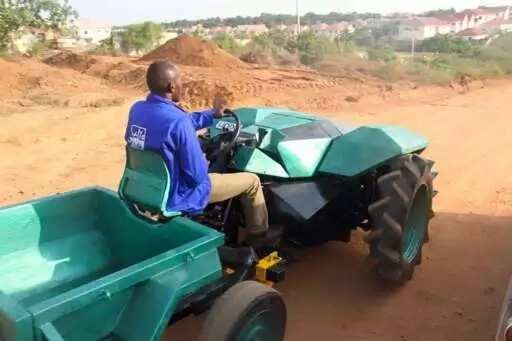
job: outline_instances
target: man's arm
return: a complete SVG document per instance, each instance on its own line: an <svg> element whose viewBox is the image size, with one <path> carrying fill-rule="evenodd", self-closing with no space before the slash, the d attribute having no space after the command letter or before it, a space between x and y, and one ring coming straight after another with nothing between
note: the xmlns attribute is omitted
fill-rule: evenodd
<svg viewBox="0 0 512 341"><path fill-rule="evenodd" d="M195 129L196 130L200 130L209 127L213 124L214 114L214 110L204 110L206 111L196 112L190 113L190 118Z"/></svg>
<svg viewBox="0 0 512 341"><path fill-rule="evenodd" d="M177 156L180 167L186 176L185 181L192 186L197 186L205 182L208 178L208 165L202 151L196 134L195 127L192 120L182 119L179 123L174 132L176 135L177 144L176 149Z"/></svg>

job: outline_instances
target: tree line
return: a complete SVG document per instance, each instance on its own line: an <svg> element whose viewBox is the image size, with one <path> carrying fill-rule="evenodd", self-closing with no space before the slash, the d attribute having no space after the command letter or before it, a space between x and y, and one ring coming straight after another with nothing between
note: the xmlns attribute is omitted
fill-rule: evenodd
<svg viewBox="0 0 512 341"><path fill-rule="evenodd" d="M297 19L296 15L280 14L263 13L258 16L239 16L227 18L214 17L212 18L196 20L180 20L164 23L165 28L173 28L175 29L191 27L197 25L201 25L206 28L221 26L232 26L262 24L266 25L269 29L281 25L291 25L297 23ZM348 13L343 13L333 12L326 14L318 14L310 12L301 17L301 22L307 25L319 23L324 23L331 24L336 22L372 19L377 19L383 16L377 13L358 13L354 12Z"/></svg>

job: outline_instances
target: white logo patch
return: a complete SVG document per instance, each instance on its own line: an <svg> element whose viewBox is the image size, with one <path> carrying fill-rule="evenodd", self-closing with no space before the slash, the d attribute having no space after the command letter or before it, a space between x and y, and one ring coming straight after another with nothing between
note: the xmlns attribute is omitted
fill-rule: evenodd
<svg viewBox="0 0 512 341"><path fill-rule="evenodd" d="M143 150L145 145L146 133L146 128L141 127L136 125L132 125L130 128L130 132L129 141L130 147L135 148L133 149Z"/></svg>
<svg viewBox="0 0 512 341"><path fill-rule="evenodd" d="M236 123L227 121L219 121L216 126L216 128L224 131L225 132L234 132L236 128Z"/></svg>

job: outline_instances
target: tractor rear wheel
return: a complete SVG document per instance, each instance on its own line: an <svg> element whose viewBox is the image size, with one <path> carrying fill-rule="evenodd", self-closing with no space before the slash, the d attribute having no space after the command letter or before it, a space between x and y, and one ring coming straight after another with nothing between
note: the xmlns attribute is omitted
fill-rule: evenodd
<svg viewBox="0 0 512 341"><path fill-rule="evenodd" d="M263 284L253 281L246 281L237 284L229 289L216 301L206 319L199 337L198 341L280 341L284 339L287 315L285 303L279 292Z"/></svg>
<svg viewBox="0 0 512 341"><path fill-rule="evenodd" d="M370 245L371 256L376 260L375 269L379 277L394 283L403 284L412 278L415 266L421 264L423 244L428 240L428 224L433 215L432 206L433 186L432 161L426 160L415 154L411 154L399 158L392 163L390 171L377 179L377 187L378 199L372 204L368 208L372 230L366 238Z"/></svg>

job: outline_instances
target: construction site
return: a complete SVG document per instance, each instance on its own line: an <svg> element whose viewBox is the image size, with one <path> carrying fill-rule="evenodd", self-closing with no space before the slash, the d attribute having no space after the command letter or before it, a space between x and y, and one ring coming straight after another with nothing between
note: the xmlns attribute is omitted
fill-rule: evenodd
<svg viewBox="0 0 512 341"><path fill-rule="evenodd" d="M439 176L436 180L435 218L431 222L430 241L423 249L423 263L406 286L399 289L380 286L372 279L363 231L355 233L350 244L331 242L321 248L312 248L288 271L286 280L276 286L287 302L288 316L286 340L355 340L412 341L443 340L480 341L493 339L510 273L512 229L512 161L509 150L512 143L510 107L512 92L512 80L507 78L465 81L442 86L418 84L406 80L388 83L354 69L340 69L324 72L304 67L248 64L220 49L211 42L182 35L140 58L118 57L62 52L43 59L25 58L0 59L0 176L1 180L0 206L10 205L87 186L102 186L116 190L125 165L125 129L130 106L147 95L146 70L154 60L168 60L178 65L184 75L184 108L191 110L211 107L214 96L223 96L232 108L250 106L289 108L353 125L386 123L406 127L429 138L431 144L424 154L434 161ZM189 317L170 327L165 333L164 340L194 340L203 317Z"/></svg>

